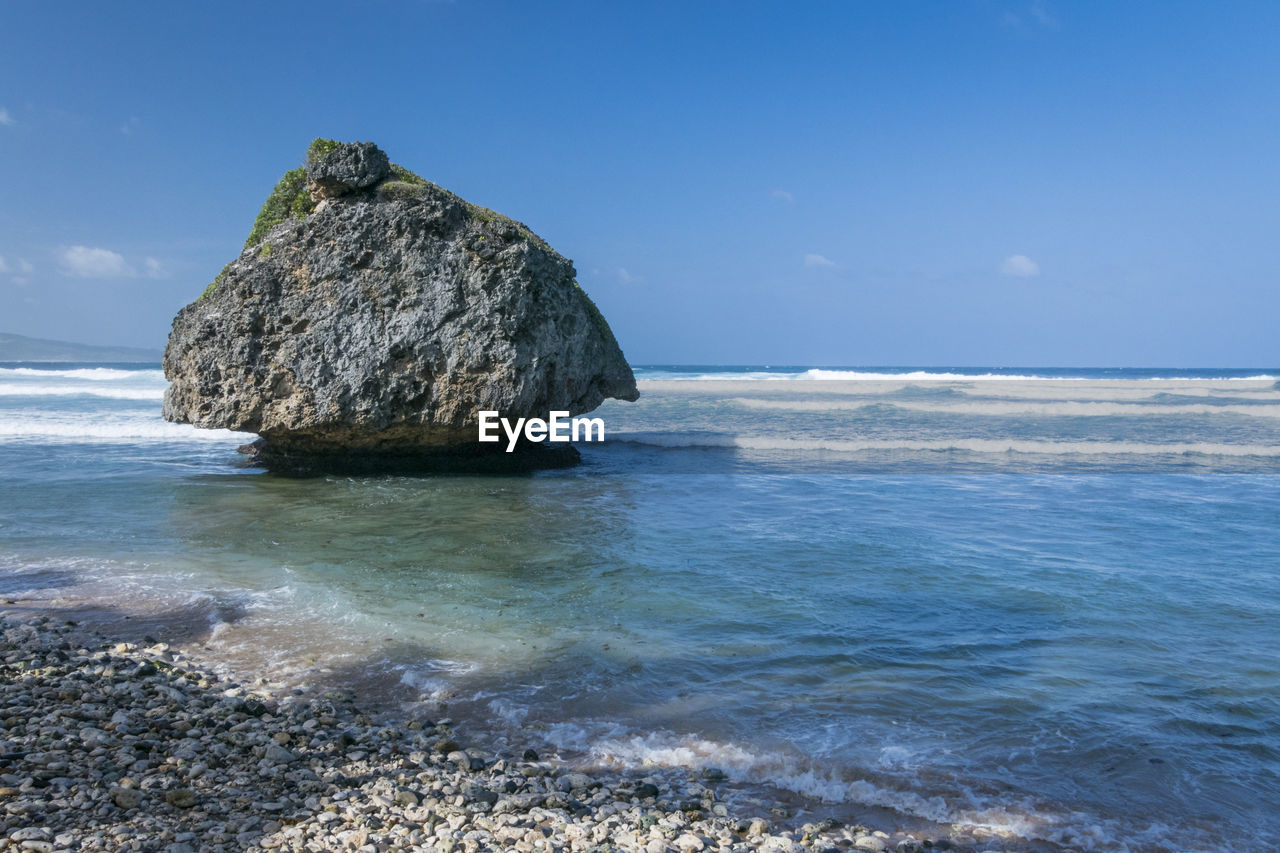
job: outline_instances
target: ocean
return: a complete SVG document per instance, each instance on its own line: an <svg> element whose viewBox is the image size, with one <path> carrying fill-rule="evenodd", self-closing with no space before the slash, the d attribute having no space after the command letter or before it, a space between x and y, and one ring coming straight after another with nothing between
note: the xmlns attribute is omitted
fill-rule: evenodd
<svg viewBox="0 0 1280 853"><path fill-rule="evenodd" d="M330 680L457 719L466 734L497 745L559 754L577 763L653 773L722 770L743 802L781 800L800 812L908 826L956 825L997 847L1042 843L1094 851L1280 849L1280 370L868 368L654 366L637 368L641 400L601 406L607 442L581 445L580 467L521 476L279 477L245 465L244 435L167 424L158 416L165 383L157 365L0 363L0 372L0 596L8 610L51 608L187 633L228 667L311 684Z"/></svg>

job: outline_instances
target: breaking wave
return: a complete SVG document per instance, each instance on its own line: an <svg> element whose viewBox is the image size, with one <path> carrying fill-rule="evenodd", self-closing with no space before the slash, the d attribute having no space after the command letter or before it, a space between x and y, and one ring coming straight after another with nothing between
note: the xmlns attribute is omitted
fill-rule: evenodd
<svg viewBox="0 0 1280 853"><path fill-rule="evenodd" d="M1002 454L1013 453L1057 456L1074 455L1090 456L1111 455L1191 455L1280 457L1280 445L1256 445L1209 443L1150 443L1127 441L1056 441L990 438L936 439L922 440L900 439L872 440L810 439L735 436L715 433L637 433L614 433L610 441L670 448L736 448L761 451L860 453L886 451L946 452L957 451L979 454Z"/></svg>

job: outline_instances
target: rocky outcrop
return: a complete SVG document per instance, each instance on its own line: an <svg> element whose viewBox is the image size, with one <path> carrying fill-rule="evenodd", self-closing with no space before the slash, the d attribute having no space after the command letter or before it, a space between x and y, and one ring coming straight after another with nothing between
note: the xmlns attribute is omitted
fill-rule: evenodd
<svg viewBox="0 0 1280 853"><path fill-rule="evenodd" d="M312 194L319 197L339 197L375 186L391 175L391 165L387 155L371 143L354 143L340 146L318 159L308 170Z"/></svg>
<svg viewBox="0 0 1280 853"><path fill-rule="evenodd" d="M520 223L470 203L394 164L372 143L338 144L318 139L310 148L306 169L287 173L268 200L244 249L197 301L178 312L163 359L168 388L162 413L169 421L258 433L262 461L280 467L325 468L430 466L504 451L502 446L477 443L477 412L491 409L506 417L545 417L553 409L585 414L610 397L634 401L638 395L633 375L606 321L576 282L573 265ZM526 451L547 456L548 446L522 443Z"/></svg>

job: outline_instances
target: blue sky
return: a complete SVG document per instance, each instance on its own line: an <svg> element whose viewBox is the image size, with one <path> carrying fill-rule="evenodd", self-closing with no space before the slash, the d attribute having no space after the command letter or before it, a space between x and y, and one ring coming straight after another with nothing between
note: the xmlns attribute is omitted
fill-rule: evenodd
<svg viewBox="0 0 1280 853"><path fill-rule="evenodd" d="M273 2L57 4L5 1L0 18L0 331L100 343L162 347L172 317L237 253L264 197L315 136L376 141L393 159L467 198L523 220L573 261L633 363L1280 366L1280 292L1280 3L951 0L947 2L728 3Z"/></svg>

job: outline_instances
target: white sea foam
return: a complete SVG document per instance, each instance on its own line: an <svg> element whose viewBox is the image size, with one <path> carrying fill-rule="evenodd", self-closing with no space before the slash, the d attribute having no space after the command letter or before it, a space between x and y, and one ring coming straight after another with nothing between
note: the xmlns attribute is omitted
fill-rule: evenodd
<svg viewBox="0 0 1280 853"><path fill-rule="evenodd" d="M768 451L857 453L895 451L939 452L958 451L979 454L1002 454L1015 453L1054 456L1078 455L1084 456L1138 455L1143 456L1184 455L1280 457L1280 445L1256 445L1209 443L1149 443L1126 441L1046 441L1011 439L941 439L921 440L899 439L875 440L802 439L738 436L710 433L685 433L635 432L614 434L610 440L670 448L738 448L759 451Z"/></svg>
<svg viewBox="0 0 1280 853"><path fill-rule="evenodd" d="M453 700L457 695L456 683L450 676L455 677L467 674L476 670L479 666L473 663L448 659L431 659L415 662L414 666L404 668L399 679L402 684L417 691L421 700L441 702Z"/></svg>
<svg viewBox="0 0 1280 853"><path fill-rule="evenodd" d="M1007 380L1012 381L1042 380L1049 381L1082 381L1088 377L1047 377L1031 375L967 374L951 372L909 371L900 373L812 368L799 372L761 371L709 371L701 373L681 373L656 370L640 370L637 376L638 380L659 381L859 381L882 382Z"/></svg>
<svg viewBox="0 0 1280 853"><path fill-rule="evenodd" d="M523 724L529 713L529 709L510 700L498 698L488 702L488 709L493 717L501 720L508 726L516 727Z"/></svg>
<svg viewBox="0 0 1280 853"><path fill-rule="evenodd" d="M218 429L209 430L163 421L159 416L119 417L83 416L61 413L57 415L39 415L23 416L9 413L0 417L0 442L37 441L48 443L107 443L160 442L243 443L251 438L250 434Z"/></svg>
<svg viewBox="0 0 1280 853"><path fill-rule="evenodd" d="M139 370L128 370L104 368L52 369L22 368L0 368L0 379L17 377L49 379L69 379L103 381L111 381L126 380L164 382L163 371L151 369Z"/></svg>
<svg viewBox="0 0 1280 853"><path fill-rule="evenodd" d="M1050 376L1039 374L965 373L946 370L915 370L900 372L822 368L811 368L800 372L764 371L724 371L710 370L698 373L688 373L642 368L637 370L637 379L653 381L782 381L793 380L850 381L932 381L1093 382L1126 382L1265 381L1272 382L1280 380L1280 375L1263 373L1244 377L1219 376L1208 370L1203 376L1167 377L1128 377L1116 376L1100 377L1081 374L1069 376Z"/></svg>
<svg viewBox="0 0 1280 853"><path fill-rule="evenodd" d="M764 410L804 412L849 411L888 407L899 410L926 413L1011 417L1146 417L1156 415L1238 415L1262 418L1280 418L1280 405L1258 404L1229 404L1217 405L1202 403L1175 404L1132 402L1058 401L1052 402L1014 401L942 400L928 402L897 400L787 400L744 398L734 398L731 402L745 408Z"/></svg>
<svg viewBox="0 0 1280 853"><path fill-rule="evenodd" d="M1084 376L1062 377L1049 377L1032 374L996 374L992 373L968 374L951 372L913 371L902 373L887 373L871 371L859 371L824 369L815 368L807 370L793 378L805 380L844 381L1028 381L1080 381L1088 379Z"/></svg>
<svg viewBox="0 0 1280 853"><path fill-rule="evenodd" d="M142 400L162 400L164 396L164 387L156 388L114 385L56 384L40 384L21 382L0 382L0 396L28 396L33 397L56 396L72 396L83 395L108 398Z"/></svg>
<svg viewBox="0 0 1280 853"><path fill-rule="evenodd" d="M109 368L87 368L56 370L29 368L0 368L0 397L24 396L41 397L90 396L121 399L162 400L166 384L162 370L125 370Z"/></svg>
<svg viewBox="0 0 1280 853"><path fill-rule="evenodd" d="M658 369L640 369L636 371L637 381L735 381L739 380L752 381L793 380L802 378L802 374L771 371L749 371L745 372L729 371L711 371L700 373L687 373L666 371Z"/></svg>
<svg viewBox="0 0 1280 853"><path fill-rule="evenodd" d="M934 822L1008 838L1012 837L1071 845L1084 850L1131 850L1124 838L1134 838L1134 829L1083 812L1050 812L1030 801L995 801L960 787L949 795L921 792L919 782L908 778L901 788L887 779L875 780L858 773L849 778L832 767L819 768L810 760L770 751L754 751L736 744L668 732L635 733L613 722L556 723L545 727L544 735L553 745L585 753L599 763L619 769L685 768L697 771L715 767L737 782L768 785L826 802L882 807ZM1166 843L1176 835L1165 827L1151 827L1141 833L1142 843Z"/></svg>

